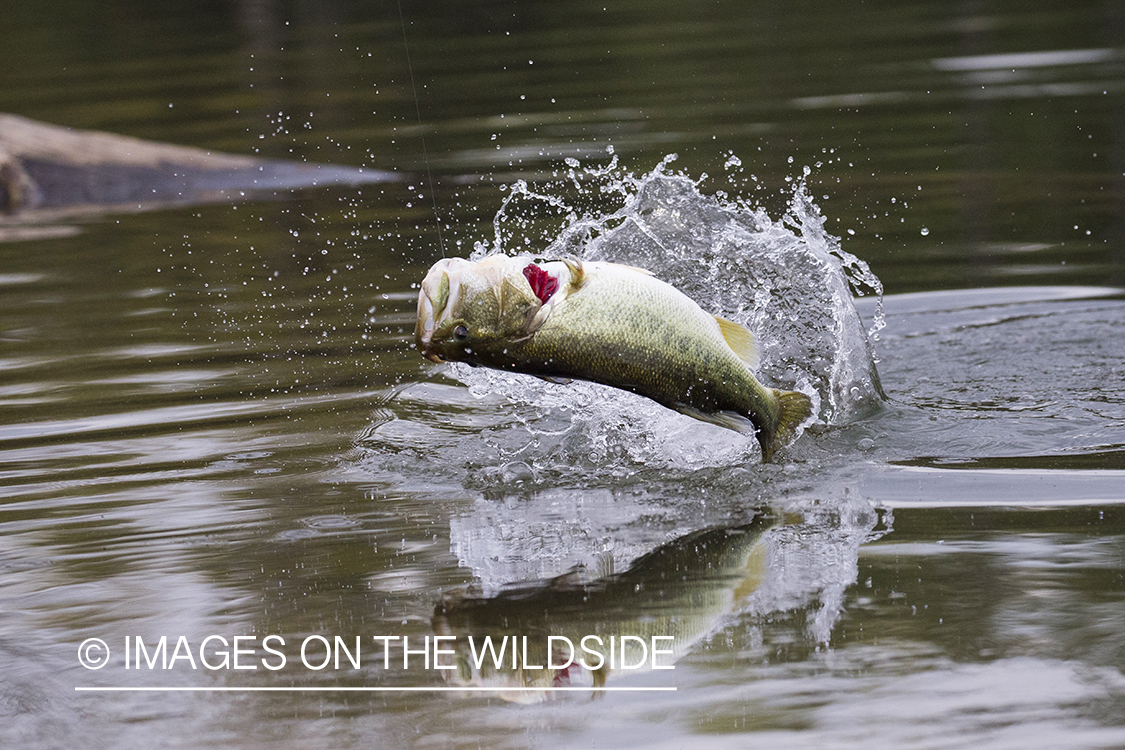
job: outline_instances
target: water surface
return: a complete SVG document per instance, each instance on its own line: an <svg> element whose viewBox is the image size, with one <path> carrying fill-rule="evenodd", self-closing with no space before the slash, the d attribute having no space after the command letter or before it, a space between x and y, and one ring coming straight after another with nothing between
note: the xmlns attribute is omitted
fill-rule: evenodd
<svg viewBox="0 0 1125 750"><path fill-rule="evenodd" d="M411 4L326 3L86 4L15 2L0 33L0 112L240 154L397 170L402 183L243 197L237 202L29 224L0 216L14 240L0 244L0 730L6 747L152 747L361 746L416 747L1118 747L1125 743L1125 388L1122 17L1116 3L910 3L892 8L717 3L691 10L651 3ZM613 167L611 186L649 173L674 152L667 169L696 184L699 194L762 213L787 237L805 236L785 219L799 181L841 250L865 261L883 285L886 325L872 342L883 405L813 424L777 464L761 465L754 441L606 390L504 380L429 365L412 348L416 285L433 260L501 240L507 251L545 252L572 219L537 202L503 204L517 180L587 218L617 211L623 196L571 182L570 171ZM305 636L432 636L435 606L454 595L499 608L513 583L534 594L624 575L657 548L681 550L702 531L743 529L766 518L758 573L694 574L728 599L707 613L670 595L639 619L694 613L705 621L671 671L613 675L607 686L678 688L667 693L562 694L529 705L478 693L80 693L74 687L409 687L446 685L441 674L366 658L360 669L303 669L292 650ZM124 669L124 637L205 637L284 635L291 657L284 670ZM82 669L75 652L93 636L115 651L106 669ZM872 329L877 312L866 288L858 328Z"/></svg>

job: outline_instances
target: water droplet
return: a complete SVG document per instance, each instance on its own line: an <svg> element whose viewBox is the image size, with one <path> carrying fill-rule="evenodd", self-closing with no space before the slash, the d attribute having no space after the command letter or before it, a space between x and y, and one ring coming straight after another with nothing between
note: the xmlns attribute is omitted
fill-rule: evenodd
<svg viewBox="0 0 1125 750"><path fill-rule="evenodd" d="M928 236L929 234L929 229L925 227L924 227L920 230L920 234L923 236Z"/></svg>

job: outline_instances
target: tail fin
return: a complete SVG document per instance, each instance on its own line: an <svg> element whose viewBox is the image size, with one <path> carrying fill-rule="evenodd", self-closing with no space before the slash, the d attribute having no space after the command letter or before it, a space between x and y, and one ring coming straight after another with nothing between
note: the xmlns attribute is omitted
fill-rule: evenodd
<svg viewBox="0 0 1125 750"><path fill-rule="evenodd" d="M763 461L767 462L771 460L775 451L789 443L793 438L799 425L807 419L812 413L812 406L810 398L803 393L792 391L782 391L771 389L779 404L779 412L778 423L768 444L763 446Z"/></svg>

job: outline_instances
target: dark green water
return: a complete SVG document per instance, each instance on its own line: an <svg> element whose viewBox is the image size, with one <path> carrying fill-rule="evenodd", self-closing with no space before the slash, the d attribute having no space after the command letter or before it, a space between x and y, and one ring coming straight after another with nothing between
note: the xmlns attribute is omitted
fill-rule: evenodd
<svg viewBox="0 0 1125 750"><path fill-rule="evenodd" d="M239 202L28 223L1 218L0 266L0 743L7 747L854 747L1113 748L1125 743L1125 132L1125 13L1117 2L832 4L828 3L402 3L385 2L89 3L13 0L0 23L0 113L239 154L399 170L400 184L307 190ZM885 286L887 323L875 348L887 406L856 422L810 428L779 464L761 467L752 440L659 411L637 397L437 371L412 349L416 285L433 261L491 241L506 186L519 179L591 215L615 208L616 195L571 189L566 157L595 168L610 163L609 145L624 171L646 174L673 152L672 168L780 220L807 166L809 192L843 249L866 261ZM432 636L434 607L464 584L485 598L521 582L533 602L552 595L533 583L583 565L592 578L612 567L700 582L722 605L669 591L662 605L628 599L581 616L628 634L668 617L696 624L675 670L611 675L609 687L677 687L676 692L563 693L527 706L492 695L415 692L79 692L76 687L438 687L444 675L377 654L370 636ZM271 635L284 636L289 659L282 670L125 669L123 641ZM757 511L779 524L763 535L764 574L702 573L691 558L653 564L655 547L682 553L700 529L743 528ZM311 634L365 639L362 668L304 669L294 649ZM543 249L562 227L558 212L527 211L499 223L510 249ZM114 654L104 670L84 670L75 655L85 638L103 638Z"/></svg>

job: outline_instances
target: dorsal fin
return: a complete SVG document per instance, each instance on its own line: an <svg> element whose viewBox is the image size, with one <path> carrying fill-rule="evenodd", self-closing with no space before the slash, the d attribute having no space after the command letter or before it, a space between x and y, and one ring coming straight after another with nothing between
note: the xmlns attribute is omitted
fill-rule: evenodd
<svg viewBox="0 0 1125 750"><path fill-rule="evenodd" d="M581 261L576 258L564 258L563 261L570 273L570 278L569 287L571 291L575 291L581 287L586 281L586 273Z"/></svg>
<svg viewBox="0 0 1125 750"><path fill-rule="evenodd" d="M752 333L746 327L718 316L714 316L718 324L723 337L727 343L740 359L753 370L757 370L759 361L756 343Z"/></svg>

